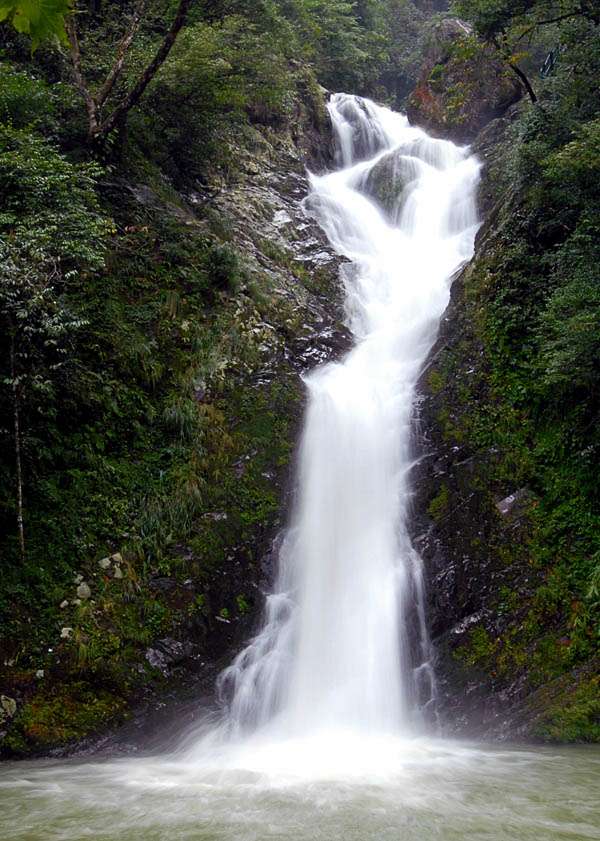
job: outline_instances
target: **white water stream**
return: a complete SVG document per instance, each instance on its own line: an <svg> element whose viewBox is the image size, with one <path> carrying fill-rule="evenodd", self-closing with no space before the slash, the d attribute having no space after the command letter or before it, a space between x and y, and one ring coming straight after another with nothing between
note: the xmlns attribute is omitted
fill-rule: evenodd
<svg viewBox="0 0 600 841"><path fill-rule="evenodd" d="M415 382L447 304L451 277L471 254L477 223L473 201L479 166L466 150L427 137L399 115L344 94L332 99L331 114L339 140L338 171L313 180L306 207L325 229L336 249L351 259L343 271L349 322L357 343L343 361L320 368L308 376L309 405L301 448L296 511L280 552L278 580L267 602L265 627L220 678L220 690L230 706L223 724L188 736L169 754L106 761L6 763L0 768L0 837L17 841L189 841L264 841L268 839L346 841L463 841L543 841L600 839L596 780L600 781L600 754L594 750L501 750L441 741L426 735L425 724L436 699L424 615L420 561L407 538L411 419Z"/></svg>
<svg viewBox="0 0 600 841"><path fill-rule="evenodd" d="M447 304L451 277L471 255L477 224L474 196L479 167L475 159L451 143L428 138L401 115L354 96L336 94L329 105L342 169L319 178L313 176L306 209L322 225L336 251L353 261L344 270L349 325L357 340L354 349L339 363L325 365L306 377L309 401L299 459L298 498L294 517L279 555L278 582L267 604L267 620L261 632L221 677L222 692L232 696L229 721L236 733L265 726L285 738L342 730L345 739L414 732L420 708L433 705L435 695L423 609L421 564L408 539L406 524L409 494L406 482L411 463L411 424L415 381L435 335L440 317ZM385 204L374 203L372 195L385 195Z"/></svg>

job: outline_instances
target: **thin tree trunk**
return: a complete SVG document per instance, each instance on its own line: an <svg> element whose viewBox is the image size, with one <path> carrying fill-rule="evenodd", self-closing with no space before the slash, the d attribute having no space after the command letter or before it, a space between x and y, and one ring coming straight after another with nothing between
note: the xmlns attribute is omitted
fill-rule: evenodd
<svg viewBox="0 0 600 841"><path fill-rule="evenodd" d="M101 90L96 98L97 106L99 112L111 92L122 70L126 55L140 25L144 12L146 4L146 0L138 0L131 19L130 25L120 45L112 68L107 77Z"/></svg>
<svg viewBox="0 0 600 841"><path fill-rule="evenodd" d="M10 352L10 360L13 395L13 410L15 453L17 504L17 527L21 565L25 566L25 548L23 518L23 501L22 472L20 438L20 392L16 380L15 352L14 341L14 337L11 337Z"/></svg>
<svg viewBox="0 0 600 841"><path fill-rule="evenodd" d="M76 84L84 99L87 107L89 126L88 131L90 137L98 130L99 118L97 104L90 91L85 79L83 71L81 55L75 23L75 19L74 15L67 15L65 18L65 27L70 45L72 62Z"/></svg>
<svg viewBox="0 0 600 841"><path fill-rule="evenodd" d="M504 31L501 32L502 39L502 43L499 43L498 38L494 37L490 42L502 55L503 59L513 72L517 75L527 91L530 99L532 103L537 103L537 98L529 81L525 73L518 67L510 53L508 40Z"/></svg>
<svg viewBox="0 0 600 841"><path fill-rule="evenodd" d="M532 103L537 103L537 98L529 81L525 73L516 65L509 61L507 61L508 65L519 78L521 80L525 87Z"/></svg>

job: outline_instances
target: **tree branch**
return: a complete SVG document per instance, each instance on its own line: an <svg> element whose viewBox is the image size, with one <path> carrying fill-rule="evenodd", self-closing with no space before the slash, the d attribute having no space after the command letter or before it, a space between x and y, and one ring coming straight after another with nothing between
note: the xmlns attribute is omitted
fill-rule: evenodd
<svg viewBox="0 0 600 841"><path fill-rule="evenodd" d="M562 21L574 17L582 16L580 12L570 12L551 19L532 22L516 40L517 44L519 42L537 28L537 27Z"/></svg>
<svg viewBox="0 0 600 841"><path fill-rule="evenodd" d="M537 102L537 97L526 75L517 65L513 63L506 59L508 65L511 69L517 75L524 85L527 91L531 101L533 103Z"/></svg>
<svg viewBox="0 0 600 841"><path fill-rule="evenodd" d="M96 98L96 106L99 111L110 94L116 82L119 77L128 51L139 27L143 16L147 0L138 0L128 29L119 46L113 66Z"/></svg>
<svg viewBox="0 0 600 841"><path fill-rule="evenodd" d="M130 109L139 101L147 86L167 57L176 39L179 32L185 23L191 0L179 0L177 12L168 32L154 57L142 73L138 81L123 100L118 104L108 118L103 121L95 133L99 138L104 139L123 120Z"/></svg>
<svg viewBox="0 0 600 841"><path fill-rule="evenodd" d="M97 130L99 122L98 117L97 104L92 96L84 77L81 56L75 23L75 15L67 15L65 18L65 27L71 51L71 55L75 79L76 84L83 96L87 107L89 119L89 133L92 134Z"/></svg>
<svg viewBox="0 0 600 841"><path fill-rule="evenodd" d="M192 0L179 0L177 11L173 21L154 57L142 72L135 84L127 94L115 107L108 117L103 120L101 114L102 109L121 74L127 53L141 24L147 0L137 0L129 26L119 46L115 59L97 96L93 96L84 76L81 53L78 41L74 15L65 16L65 25L70 46L72 62L76 84L84 99L88 110L89 124L88 136L90 140L96 139L102 143L113 129L123 122L129 110L139 101L147 86L167 57L181 29L185 23Z"/></svg>
<svg viewBox="0 0 600 841"><path fill-rule="evenodd" d="M510 54L508 40L504 31L502 31L503 45L501 46L498 42L497 38L493 39L492 43L501 54L503 59L510 68L519 78L525 87L532 103L537 102L537 97L526 75L518 66L511 57Z"/></svg>

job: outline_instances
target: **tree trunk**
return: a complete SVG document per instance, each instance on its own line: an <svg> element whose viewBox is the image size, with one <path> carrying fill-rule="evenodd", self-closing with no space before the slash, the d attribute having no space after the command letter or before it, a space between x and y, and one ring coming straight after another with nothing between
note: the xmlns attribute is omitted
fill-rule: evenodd
<svg viewBox="0 0 600 841"><path fill-rule="evenodd" d="M96 133L103 141L112 130L122 124L128 112L140 99L147 86L167 57L179 33L185 22L189 8L192 0L179 0L176 16L154 57L141 74L137 82L123 100L115 107L113 111L102 123Z"/></svg>
<svg viewBox="0 0 600 841"><path fill-rule="evenodd" d="M17 499L17 527L19 546L20 560L22 565L25 566L25 548L23 518L23 498L22 477L20 417L20 390L16 380L15 351L15 346L14 337L11 337L10 352L10 356L11 378L13 382L12 393L15 452L16 481Z"/></svg>
<svg viewBox="0 0 600 841"><path fill-rule="evenodd" d="M186 19L192 0L179 0L176 15L154 57L142 72L137 81L127 94L113 109L109 116L103 119L102 110L117 81L120 77L127 53L139 27L145 10L146 0L137 1L130 24L122 40L111 68L100 91L94 96L90 90L84 75L82 58L73 14L66 16L65 25L70 46L75 82L86 103L88 114L88 140L101 146L111 132L123 124L130 109L137 103L151 80L167 57Z"/></svg>
<svg viewBox="0 0 600 841"><path fill-rule="evenodd" d="M517 75L524 85L527 91L529 96L532 103L536 103L537 98L529 81L525 73L516 65L509 61L507 62L512 71Z"/></svg>

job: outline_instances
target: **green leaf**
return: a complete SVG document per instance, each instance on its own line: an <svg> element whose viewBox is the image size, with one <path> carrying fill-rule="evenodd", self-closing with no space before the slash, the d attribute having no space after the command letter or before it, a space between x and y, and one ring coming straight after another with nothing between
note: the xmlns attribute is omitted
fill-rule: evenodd
<svg viewBox="0 0 600 841"><path fill-rule="evenodd" d="M56 37L63 43L68 43L63 16L73 11L72 0L0 0L0 21L8 20L18 32L31 35L31 53L35 51L41 42L47 38Z"/></svg>

